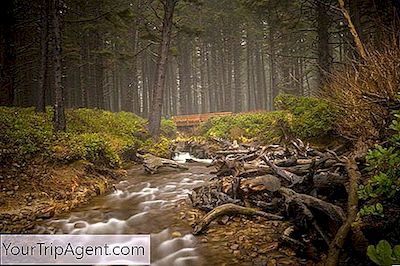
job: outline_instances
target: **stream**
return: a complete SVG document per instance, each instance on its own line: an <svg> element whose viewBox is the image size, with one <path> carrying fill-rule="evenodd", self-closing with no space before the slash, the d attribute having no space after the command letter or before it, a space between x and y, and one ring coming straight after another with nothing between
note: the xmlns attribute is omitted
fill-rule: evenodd
<svg viewBox="0 0 400 266"><path fill-rule="evenodd" d="M116 190L110 194L96 197L85 205L79 207L67 214L49 220L36 227L37 233L76 234L151 234L151 259L152 265L162 266L167 265L215 265L221 261L221 256L226 256L215 250L215 248L207 247L207 243L202 243L191 234L191 228L185 216L185 211L189 209L184 201L188 201L188 194L192 189L205 181L210 175L211 169L206 167L207 160L199 160L195 163L185 163L189 170L183 171L163 171L159 174L151 175L145 174L141 166L135 166L128 170L128 175L124 180L115 185ZM186 159L192 159L188 153L180 153L173 159L184 164Z"/></svg>

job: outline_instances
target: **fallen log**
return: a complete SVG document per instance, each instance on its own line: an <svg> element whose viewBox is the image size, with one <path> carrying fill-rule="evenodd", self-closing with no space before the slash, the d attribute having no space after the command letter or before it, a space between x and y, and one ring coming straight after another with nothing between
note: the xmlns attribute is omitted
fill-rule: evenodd
<svg viewBox="0 0 400 266"><path fill-rule="evenodd" d="M147 154L143 156L143 164L145 172L149 173L150 174L154 174L158 172L160 168L167 167L179 169L187 170L188 168L172 160L167 159L158 157L150 154Z"/></svg>
<svg viewBox="0 0 400 266"><path fill-rule="evenodd" d="M193 230L193 234L199 234L205 232L211 222L220 217L226 215L230 216L235 215L258 216L259 216L274 220L282 220L284 217L277 215L268 213L251 208L244 207L233 204L224 204L214 209L208 213L199 221L195 224Z"/></svg>

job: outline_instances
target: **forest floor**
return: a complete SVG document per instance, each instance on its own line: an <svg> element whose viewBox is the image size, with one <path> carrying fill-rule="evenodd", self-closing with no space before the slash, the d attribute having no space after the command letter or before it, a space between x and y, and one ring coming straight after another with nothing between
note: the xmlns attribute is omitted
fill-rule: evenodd
<svg viewBox="0 0 400 266"><path fill-rule="evenodd" d="M83 161L78 161L67 165L51 165L37 162L25 167L15 164L11 167L7 169L3 169L0 178L0 183L2 188L0 192L0 232L5 233L18 233L27 232L34 227L36 223L52 217L57 214L68 211L80 204L87 202L90 199L107 191L112 188L112 184L125 175L125 170L113 170L97 168L93 164Z"/></svg>

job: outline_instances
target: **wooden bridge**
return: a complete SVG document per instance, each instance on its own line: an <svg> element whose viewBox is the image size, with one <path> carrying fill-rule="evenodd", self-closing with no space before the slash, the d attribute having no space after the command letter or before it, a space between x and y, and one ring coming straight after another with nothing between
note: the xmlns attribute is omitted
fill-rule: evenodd
<svg viewBox="0 0 400 266"><path fill-rule="evenodd" d="M225 116L231 115L234 113L230 112L214 112L216 113L211 113L195 114L187 115L173 116L172 118L179 130L180 129L188 129L193 128L199 125L200 123L205 121L212 117Z"/></svg>

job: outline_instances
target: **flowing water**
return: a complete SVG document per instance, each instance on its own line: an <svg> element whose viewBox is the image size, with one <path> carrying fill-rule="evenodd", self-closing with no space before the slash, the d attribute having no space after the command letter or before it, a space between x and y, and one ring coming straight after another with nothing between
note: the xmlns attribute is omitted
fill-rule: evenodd
<svg viewBox="0 0 400 266"><path fill-rule="evenodd" d="M188 194L192 188L204 182L209 176L210 168L206 167L207 160L198 160L198 163L186 163L190 170L184 171L164 171L158 174L150 175L143 173L142 167L134 167L128 171L128 177L116 185L116 190L110 194L97 197L84 206L77 208L66 216L48 221L37 228L38 233L46 233L53 232L61 234L151 234L151 257L152 265L214 265L213 256L205 256L199 251L197 239L191 233L191 228L188 222L183 216L184 211L182 206L187 206L184 202L188 200ZM187 159L192 158L186 153L179 153L175 160L182 163Z"/></svg>

